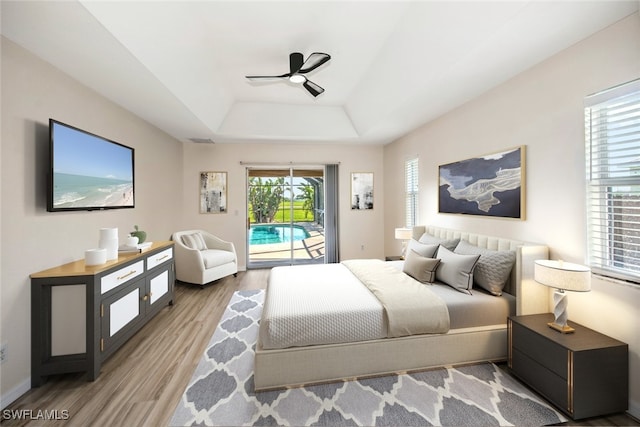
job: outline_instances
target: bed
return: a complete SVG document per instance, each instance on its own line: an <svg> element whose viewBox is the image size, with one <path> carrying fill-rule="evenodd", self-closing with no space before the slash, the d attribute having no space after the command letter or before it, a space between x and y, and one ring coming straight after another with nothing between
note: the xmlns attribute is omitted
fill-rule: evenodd
<svg viewBox="0 0 640 427"><path fill-rule="evenodd" d="M509 314L533 314L549 312L549 289L533 281L533 260L549 258L547 246L432 226L418 226L413 229L414 241L429 238L428 243L463 241L482 251L509 251L515 253L515 259L500 297L476 288L466 293L442 284L424 285L403 273L403 261L385 262L374 260L351 260L336 264L283 267L274 268L270 275L255 356L254 386L256 390L272 389L469 363L505 360L507 355L507 332L506 319ZM409 294L379 294L379 286L386 274L391 282L405 281ZM428 310L414 312L423 302L415 291L435 293L446 307L436 304ZM448 316L437 314L426 319L416 313L432 312L437 313L444 310ZM402 302L416 300L405 307Z"/></svg>

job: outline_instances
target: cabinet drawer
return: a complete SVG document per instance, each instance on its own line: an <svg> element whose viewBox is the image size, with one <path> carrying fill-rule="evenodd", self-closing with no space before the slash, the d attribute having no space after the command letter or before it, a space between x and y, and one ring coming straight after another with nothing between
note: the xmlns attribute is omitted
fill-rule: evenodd
<svg viewBox="0 0 640 427"><path fill-rule="evenodd" d="M101 278L101 294L104 294L115 288L144 273L144 261L140 259L140 261L122 268Z"/></svg>
<svg viewBox="0 0 640 427"><path fill-rule="evenodd" d="M555 344L546 338L514 322L512 325L512 346L514 350L517 350L534 360L544 367L550 370L565 380L568 378L568 350Z"/></svg>
<svg viewBox="0 0 640 427"><path fill-rule="evenodd" d="M151 255L147 257L147 269L150 270L163 263L169 260L173 257L173 251L171 247L158 253Z"/></svg>
<svg viewBox="0 0 640 427"><path fill-rule="evenodd" d="M515 349L512 354L512 369L515 374L540 393L547 397L549 400L565 411L569 411L568 400L568 386L567 381L536 362L526 355Z"/></svg>

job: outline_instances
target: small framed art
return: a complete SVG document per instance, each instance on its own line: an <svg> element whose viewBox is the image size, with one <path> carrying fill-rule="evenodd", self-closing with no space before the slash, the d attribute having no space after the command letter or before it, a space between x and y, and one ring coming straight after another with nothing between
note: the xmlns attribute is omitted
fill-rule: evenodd
<svg viewBox="0 0 640 427"><path fill-rule="evenodd" d="M200 213L210 213L214 214L227 212L227 172L200 172Z"/></svg>
<svg viewBox="0 0 640 427"><path fill-rule="evenodd" d="M351 174L351 210L371 210L374 206L374 174L371 172L355 172Z"/></svg>

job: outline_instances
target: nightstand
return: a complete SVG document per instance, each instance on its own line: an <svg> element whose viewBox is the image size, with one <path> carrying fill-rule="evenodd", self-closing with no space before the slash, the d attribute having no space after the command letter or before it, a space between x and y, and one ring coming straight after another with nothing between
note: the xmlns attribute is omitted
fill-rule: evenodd
<svg viewBox="0 0 640 427"><path fill-rule="evenodd" d="M626 411L628 407L628 345L624 343L580 325L570 322L576 332L569 334L562 334L548 327L547 322L553 321L553 314L538 314L540 315L512 316L508 318L508 365L514 374L573 419L579 419Z"/></svg>

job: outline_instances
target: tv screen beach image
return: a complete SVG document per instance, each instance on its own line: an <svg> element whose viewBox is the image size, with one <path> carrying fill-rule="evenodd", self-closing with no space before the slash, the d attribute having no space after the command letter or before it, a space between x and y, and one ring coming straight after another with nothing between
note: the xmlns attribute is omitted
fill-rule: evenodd
<svg viewBox="0 0 640 427"><path fill-rule="evenodd" d="M134 206L133 161L133 149L69 127L55 123L54 127L53 166L53 204L55 208L101 207Z"/></svg>

